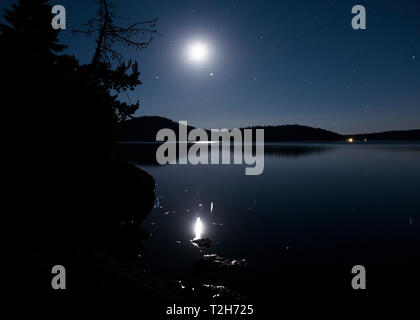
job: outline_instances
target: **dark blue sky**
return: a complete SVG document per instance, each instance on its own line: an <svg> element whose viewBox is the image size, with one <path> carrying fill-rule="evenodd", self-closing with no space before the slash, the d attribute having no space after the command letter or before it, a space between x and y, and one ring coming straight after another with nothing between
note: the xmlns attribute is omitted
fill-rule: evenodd
<svg viewBox="0 0 420 320"><path fill-rule="evenodd" d="M420 128L420 1L410 0L375 1L277 0L258 1L200 0L116 0L119 14L129 22L159 17L158 29L160 33L149 48L140 52L128 51L127 55L139 61L143 85L131 93L131 99L140 99L139 115L160 115L176 120L186 120L193 125L206 128L235 127L256 124L277 124L298 123L327 129L342 133L366 132L387 130ZM96 13L94 0L57 0L50 3L64 5L67 10L67 28L79 27ZM74 53L83 62L89 62L93 54L94 39L73 36L68 29L61 33L61 40L69 45L67 53ZM196 38L208 44L211 53L208 60L199 66L190 64L185 58L186 47ZM351 8L357 4L365 5L367 13L367 29L356 31L351 28ZM14 1L2 1L2 9L11 5Z"/></svg>

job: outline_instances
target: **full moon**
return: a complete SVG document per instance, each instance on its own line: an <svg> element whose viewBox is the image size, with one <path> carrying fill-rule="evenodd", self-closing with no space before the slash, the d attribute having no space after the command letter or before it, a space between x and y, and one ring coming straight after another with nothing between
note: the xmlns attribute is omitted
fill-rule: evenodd
<svg viewBox="0 0 420 320"><path fill-rule="evenodd" d="M208 54L208 47L205 43L201 42L193 42L188 48L188 56L191 61L195 63L201 63L207 60Z"/></svg>

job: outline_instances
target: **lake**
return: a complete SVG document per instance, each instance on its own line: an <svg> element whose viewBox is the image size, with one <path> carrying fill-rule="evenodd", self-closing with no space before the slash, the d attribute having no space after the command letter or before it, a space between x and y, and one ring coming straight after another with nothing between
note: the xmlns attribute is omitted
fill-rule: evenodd
<svg viewBox="0 0 420 320"><path fill-rule="evenodd" d="M362 143L283 143L266 145L263 175L249 176L244 175L245 165L153 165L154 154L150 144L120 144L120 151L129 160L155 177L157 201L155 207L142 225L151 235L139 257L139 264L155 276L168 280L180 280L187 290L197 290L204 285L222 285L245 296L258 297L271 297L303 293L313 290L351 290L351 270L354 265L363 265L366 270L367 289L414 288L419 287L420 253L419 229L420 219L420 142L394 142ZM239 260L227 260L227 266L205 269L197 267L197 261L207 254L216 254L221 257ZM201 237L211 239L211 248L200 248L190 242L201 232ZM197 226L198 216L203 227Z"/></svg>

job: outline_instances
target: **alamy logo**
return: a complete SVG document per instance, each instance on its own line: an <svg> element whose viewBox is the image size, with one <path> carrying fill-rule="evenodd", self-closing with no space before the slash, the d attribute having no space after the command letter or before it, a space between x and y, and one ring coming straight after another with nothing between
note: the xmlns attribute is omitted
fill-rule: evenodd
<svg viewBox="0 0 420 320"><path fill-rule="evenodd" d="M352 28L355 30L364 29L362 30L366 29L366 10L364 6L362 5L354 5L352 9L352 14L356 14L353 18L351 22Z"/></svg>
<svg viewBox="0 0 420 320"><path fill-rule="evenodd" d="M351 284L353 289L357 290L358 289L366 289L366 271L363 265L354 265L352 269L352 274L356 274L353 278Z"/></svg>
<svg viewBox="0 0 420 320"><path fill-rule="evenodd" d="M55 15L52 20L51 25L55 30L62 29L66 29L66 11L64 6L60 5L56 5L52 7L52 13L55 14Z"/></svg>
<svg viewBox="0 0 420 320"><path fill-rule="evenodd" d="M264 129L256 129L255 138L253 138L252 129L233 129L229 131L228 129L210 129L211 140L210 141L206 130L195 128L188 133L187 121L179 121L179 135L178 140L175 132L170 129L161 129L156 136L156 141L164 141L164 143L158 147L156 154L156 159L159 164L185 164L189 163L194 165L199 164L231 164L231 157L233 154L233 164L240 164L244 163L253 167L246 167L245 172L246 175L260 175L264 169ZM179 155L177 158L177 145L179 148ZM253 149L255 146L255 155L253 155ZM231 147L233 147L233 153L231 153ZM209 145L211 151L209 156ZM188 144L192 144L189 148ZM233 143L230 142L233 138ZM242 138L242 131L244 135Z"/></svg>
<svg viewBox="0 0 420 320"><path fill-rule="evenodd" d="M66 289L66 271L64 266L60 265L56 265L54 266L53 267L51 273L56 275L52 278L51 284L52 288L56 290L61 289Z"/></svg>

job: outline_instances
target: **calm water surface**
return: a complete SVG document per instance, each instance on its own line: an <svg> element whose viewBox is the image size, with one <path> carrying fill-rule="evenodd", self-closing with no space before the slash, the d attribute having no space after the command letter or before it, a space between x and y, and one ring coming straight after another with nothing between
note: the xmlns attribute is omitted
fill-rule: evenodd
<svg viewBox="0 0 420 320"><path fill-rule="evenodd" d="M156 180L157 205L142 225L151 235L138 263L158 277L170 280L181 280L190 287L206 284L224 285L245 295L267 297L320 288L350 288L352 266L360 264L366 267L368 288L419 287L420 253L419 229L420 219L420 143L286 143L267 146L265 157L265 170L261 176L248 176L244 174L245 165L177 165L157 166L147 163L143 144L121 144L121 151L128 159L151 174ZM192 265L205 254L213 254L228 258L246 259L248 266L225 268L208 272L192 272ZM201 249L194 247L190 241L196 237L195 225L198 217L202 220L202 236L213 241L212 248Z"/></svg>

